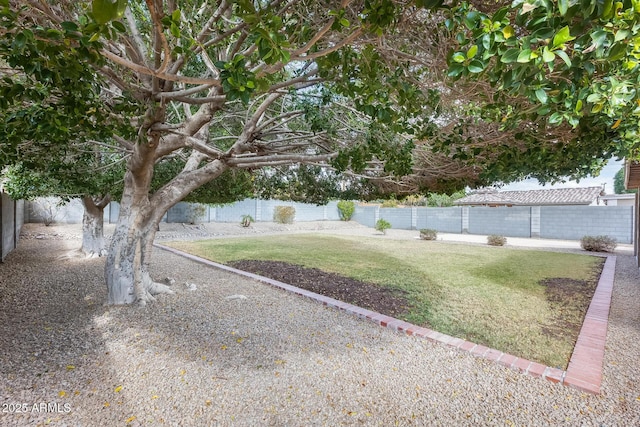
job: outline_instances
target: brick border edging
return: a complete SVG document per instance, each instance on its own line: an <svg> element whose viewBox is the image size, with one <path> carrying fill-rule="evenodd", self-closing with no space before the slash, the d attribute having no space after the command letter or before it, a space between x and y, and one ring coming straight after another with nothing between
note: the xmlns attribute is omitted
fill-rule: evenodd
<svg viewBox="0 0 640 427"><path fill-rule="evenodd" d="M583 391L595 394L600 393L608 317L615 272L616 256L608 256L606 260L595 292L589 307L568 366L567 371L551 367L448 335L369 310L287 284L276 280L230 267L160 244L153 244L158 248L206 265L249 278L298 295L306 297L329 307L335 308L374 322L381 326L412 336L423 338L468 352L475 356L484 358L524 374L562 384Z"/></svg>
<svg viewBox="0 0 640 427"><path fill-rule="evenodd" d="M564 384L576 389L595 394L599 393L602 380L602 373L609 313L615 276L616 256L607 256L599 281L588 309L565 375Z"/></svg>

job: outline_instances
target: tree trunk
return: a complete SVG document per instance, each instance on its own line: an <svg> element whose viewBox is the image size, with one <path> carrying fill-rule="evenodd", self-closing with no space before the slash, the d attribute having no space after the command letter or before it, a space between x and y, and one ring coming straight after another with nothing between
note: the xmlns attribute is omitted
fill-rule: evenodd
<svg viewBox="0 0 640 427"><path fill-rule="evenodd" d="M218 160L210 162L205 166L197 168L205 158L197 151L190 157L182 171L152 195L150 193L152 176L157 158L155 152L160 140L160 135L156 132L149 131L147 141L135 145L133 155L129 158L124 179L124 188L120 206L119 217L112 238L105 266L105 275L108 293L108 304L129 304L137 301L141 306L155 300L154 296L163 293L174 294L167 285L153 281L149 272L149 267L155 235L161 220L167 210L181 200L193 190L219 176L227 167ZM205 141L208 136L208 128L204 127L200 136ZM153 113L161 116L163 111L159 110ZM204 121L202 127L208 122Z"/></svg>
<svg viewBox="0 0 640 427"><path fill-rule="evenodd" d="M104 209L110 201L110 197L106 196L97 201L89 196L84 196L82 200L84 205L84 210L82 226L82 244L81 251L87 257L92 257L103 256L107 254L107 246L103 231L103 221Z"/></svg>
<svg viewBox="0 0 640 427"><path fill-rule="evenodd" d="M137 301L141 306L155 300L154 295L162 293L174 294L168 286L153 281L149 273L149 265L156 231L161 217L153 213L149 206L140 209L136 206L126 206L121 202L119 219L114 232L106 262L105 271L108 293L108 304L129 304Z"/></svg>

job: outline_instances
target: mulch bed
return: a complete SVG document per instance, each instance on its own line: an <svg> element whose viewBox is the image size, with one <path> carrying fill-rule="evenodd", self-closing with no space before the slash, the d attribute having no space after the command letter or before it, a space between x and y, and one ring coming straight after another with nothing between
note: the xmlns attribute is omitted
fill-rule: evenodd
<svg viewBox="0 0 640 427"><path fill-rule="evenodd" d="M407 312L410 302L406 297L406 293L400 290L393 290L377 285L342 276L338 274L326 272L315 268L306 268L302 266L278 261L239 260L228 264L232 267L263 276L348 303L393 317L399 316Z"/></svg>

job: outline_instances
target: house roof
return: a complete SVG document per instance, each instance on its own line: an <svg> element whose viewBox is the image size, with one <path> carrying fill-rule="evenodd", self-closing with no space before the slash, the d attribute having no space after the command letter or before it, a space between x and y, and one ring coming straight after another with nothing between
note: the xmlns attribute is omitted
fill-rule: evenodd
<svg viewBox="0 0 640 427"><path fill-rule="evenodd" d="M540 205L588 205L594 202L603 192L602 187L585 187L581 188L545 189L540 190L490 192L484 191L478 192L457 200L455 203L459 205L521 205L525 206Z"/></svg>

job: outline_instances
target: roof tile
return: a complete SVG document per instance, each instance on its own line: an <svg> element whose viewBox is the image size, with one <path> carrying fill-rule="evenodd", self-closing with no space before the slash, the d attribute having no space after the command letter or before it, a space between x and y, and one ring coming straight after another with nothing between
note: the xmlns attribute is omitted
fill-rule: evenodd
<svg viewBox="0 0 640 427"><path fill-rule="evenodd" d="M483 191L471 194L456 201L457 205L521 205L525 206L540 205L588 205L594 202L599 196L603 195L603 189L600 187L583 187L581 188L571 188L549 189L522 191L514 191L492 192Z"/></svg>

